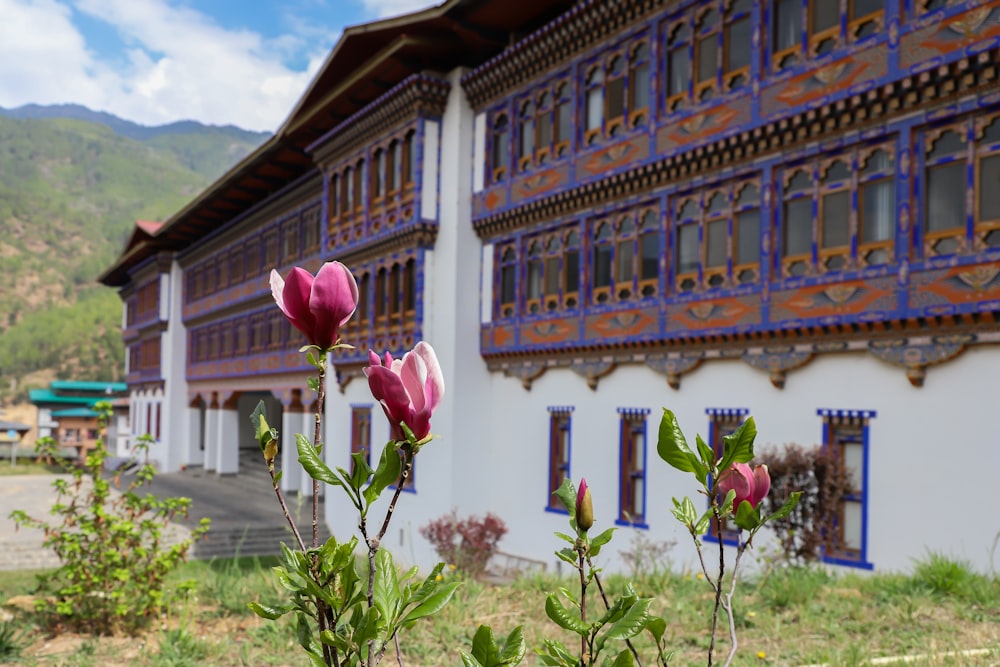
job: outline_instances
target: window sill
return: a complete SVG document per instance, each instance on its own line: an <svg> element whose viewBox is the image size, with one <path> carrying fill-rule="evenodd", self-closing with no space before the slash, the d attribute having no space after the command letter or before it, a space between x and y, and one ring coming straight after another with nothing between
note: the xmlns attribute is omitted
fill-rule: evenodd
<svg viewBox="0 0 1000 667"><path fill-rule="evenodd" d="M545 507L544 511L548 513L559 514L559 515L568 516L569 512L565 508L559 507L553 507Z"/></svg>
<svg viewBox="0 0 1000 667"><path fill-rule="evenodd" d="M620 518L615 520L615 525L622 527L628 527L647 530L649 529L649 525L643 521L628 521Z"/></svg>
<svg viewBox="0 0 1000 667"><path fill-rule="evenodd" d="M843 557L829 556L823 556L822 561L827 564L856 568L866 570L873 570L875 566L871 563L863 560L857 560Z"/></svg>

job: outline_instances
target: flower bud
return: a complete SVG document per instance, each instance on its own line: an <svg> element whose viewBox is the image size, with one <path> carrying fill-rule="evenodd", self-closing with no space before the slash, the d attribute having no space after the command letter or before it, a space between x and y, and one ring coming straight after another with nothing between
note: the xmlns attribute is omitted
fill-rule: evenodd
<svg viewBox="0 0 1000 667"><path fill-rule="evenodd" d="M734 463L731 467L721 473L717 485L717 490L723 499L730 490L735 490L735 496L732 508L734 514L742 501L748 501L753 508L757 508L770 489L771 482L767 465L761 465L754 469L744 463Z"/></svg>
<svg viewBox="0 0 1000 667"><path fill-rule="evenodd" d="M576 504L576 523L578 528L583 532L587 532L592 526L594 522L594 516L592 499L590 491L585 478L582 478L580 484L577 495Z"/></svg>

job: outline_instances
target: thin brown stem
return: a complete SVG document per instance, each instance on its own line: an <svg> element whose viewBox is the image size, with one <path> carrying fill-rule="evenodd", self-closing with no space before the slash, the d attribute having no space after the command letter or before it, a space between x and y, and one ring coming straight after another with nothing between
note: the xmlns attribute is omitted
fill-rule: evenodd
<svg viewBox="0 0 1000 667"><path fill-rule="evenodd" d="M325 406L326 364L327 357L325 352L320 352L317 368L318 373L317 394L317 410L315 416L313 446L320 454L321 444L322 416L324 412ZM319 546L319 528L318 511L320 486L318 480L313 479L312 516L312 544L314 549Z"/></svg>
<svg viewBox="0 0 1000 667"><path fill-rule="evenodd" d="M414 455L410 450L404 450L404 464L401 473L400 478L395 490L383 522L377 537L379 541L384 537L399 497L412 468Z"/></svg>
<svg viewBox="0 0 1000 667"><path fill-rule="evenodd" d="M581 620L586 623L586 581L584 568L585 556L587 547L582 540L578 540L576 548L579 556L578 568L581 592L580 599L580 604ZM587 665L589 661L587 635L581 636L581 666Z"/></svg>
<svg viewBox="0 0 1000 667"><path fill-rule="evenodd" d="M749 543L749 541L738 547L737 554L734 564L730 589L723 602L723 607L728 616L731 646L724 667L729 667L734 659L738 646L734 617L732 609L732 599L736 589L738 569L740 564L741 558Z"/></svg>
<svg viewBox="0 0 1000 667"><path fill-rule="evenodd" d="M288 508L280 488L274 469L273 460L268 463L268 471L271 478L273 488L284 515L302 552L306 552L306 547L299 532L296 524Z"/></svg>
<svg viewBox="0 0 1000 667"><path fill-rule="evenodd" d="M609 602L598 574L593 565L589 552L586 557L588 567L593 574L594 580L598 588L606 610L610 608ZM636 649L630 640L626 639L625 642L633 656L635 663L639 667L643 667L640 657Z"/></svg>
<svg viewBox="0 0 1000 667"><path fill-rule="evenodd" d="M403 662L398 636L398 634L394 634L394 637L393 637L395 645L397 661L399 667L403 667Z"/></svg>
<svg viewBox="0 0 1000 667"><path fill-rule="evenodd" d="M720 512L717 505L713 505L713 510L717 531L719 551L719 570L717 579L714 585L715 593L713 609L710 643L708 655L708 667L712 667L718 624L718 614L722 601L722 583L724 575L725 563L724 541L723 534L723 524Z"/></svg>

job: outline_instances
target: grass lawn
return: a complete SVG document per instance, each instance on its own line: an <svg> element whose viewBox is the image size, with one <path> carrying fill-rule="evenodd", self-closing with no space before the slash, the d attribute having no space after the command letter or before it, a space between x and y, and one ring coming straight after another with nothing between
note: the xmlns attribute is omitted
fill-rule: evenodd
<svg viewBox="0 0 1000 667"><path fill-rule="evenodd" d="M61 466L35 462L33 454L29 456L18 456L16 465L12 465L9 459L4 457L0 457L0 477L8 476L27 475L50 474L60 474L65 472L65 468Z"/></svg>
<svg viewBox="0 0 1000 667"><path fill-rule="evenodd" d="M867 662L878 657L990 649L986 653L911 661L911 665L1000 665L1000 579L973 574L962 565L933 556L918 566L914 575L832 574L819 568L779 569L765 582L748 580L737 596L738 665L815 665L904 664L900 662ZM186 563L171 581L196 580L193 592L171 605L158 624L139 638L105 637L95 638L63 633L45 634L33 624L30 614L15 612L12 620L0 621L0 663L19 652L19 665L191 667L253 665L305 665L295 641L293 626L287 618L274 622L260 620L246 609L246 600L276 603L283 599L270 570L273 559L245 559ZM544 616L545 594L573 582L552 577L538 577L498 586L466 581L446 610L401 638L404 665L460 665L457 648L470 646L478 622L491 624L499 636L522 623L529 647L539 646L544 638L555 637L572 646L574 641ZM640 594L656 597L653 610L668 619L667 634L676 653L672 665L705 665L711 597L707 584L694 576L653 573L639 577L635 584ZM31 572L0 572L0 602L29 593L34 580ZM615 590L622 580L611 576L604 584ZM539 664L530 651L524 665ZM394 656L387 656L385 664L395 664Z"/></svg>

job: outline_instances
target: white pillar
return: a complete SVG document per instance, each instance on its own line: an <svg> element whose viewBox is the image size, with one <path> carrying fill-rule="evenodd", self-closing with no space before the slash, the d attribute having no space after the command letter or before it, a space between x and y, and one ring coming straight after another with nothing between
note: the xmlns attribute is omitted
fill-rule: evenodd
<svg viewBox="0 0 1000 667"><path fill-rule="evenodd" d="M280 468L282 472L281 488L284 493L299 492L304 474L301 466L298 461L295 433L304 433L303 426L303 417L307 414L302 411L301 405L296 406L284 401L283 408L282 423L280 433L281 440L280 463Z"/></svg>
<svg viewBox="0 0 1000 667"><path fill-rule="evenodd" d="M205 439L204 460L204 467L206 471L212 471L216 470L219 432L220 412L217 395L213 395L212 399L206 412L205 429L204 435Z"/></svg>
<svg viewBox="0 0 1000 667"><path fill-rule="evenodd" d="M224 396L226 400L220 401L222 407L219 411L219 417L217 425L216 473L220 475L239 473L239 436L240 416L237 407L237 396L231 395Z"/></svg>

